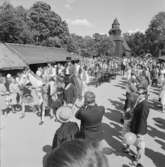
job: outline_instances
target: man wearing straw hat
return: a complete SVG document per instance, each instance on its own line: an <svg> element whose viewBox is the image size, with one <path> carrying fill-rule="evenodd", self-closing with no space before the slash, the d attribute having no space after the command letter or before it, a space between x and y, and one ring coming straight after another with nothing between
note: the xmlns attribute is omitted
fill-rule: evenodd
<svg viewBox="0 0 165 167"><path fill-rule="evenodd" d="M86 139L90 141L98 141L102 140L103 132L102 127L102 123L101 125L102 120L105 110L103 106L98 106L95 102L95 95L93 92L87 91L84 96L84 105L79 109L75 115L76 118L80 120L81 120L80 133L80 138L82 138Z"/></svg>

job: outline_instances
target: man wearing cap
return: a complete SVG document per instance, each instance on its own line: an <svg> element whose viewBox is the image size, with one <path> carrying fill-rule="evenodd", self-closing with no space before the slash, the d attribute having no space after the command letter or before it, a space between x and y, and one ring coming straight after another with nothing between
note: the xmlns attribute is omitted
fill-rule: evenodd
<svg viewBox="0 0 165 167"><path fill-rule="evenodd" d="M132 133L133 132L137 137L136 145L137 151L136 161L137 163L137 167L143 167L142 162L142 158L144 157L145 147L145 143L144 138L147 132L147 120L149 113L149 105L146 97L147 95L147 90L142 87L139 87L138 89L138 93L139 95L135 104L133 111L133 116L130 127Z"/></svg>
<svg viewBox="0 0 165 167"><path fill-rule="evenodd" d="M80 138L83 138L92 141L98 141L102 140L103 133L102 126L102 120L105 110L106 109L102 106L98 106L95 102L95 94L92 92L89 91L85 93L84 98L84 104L77 112L75 116L77 119L81 120L80 133Z"/></svg>

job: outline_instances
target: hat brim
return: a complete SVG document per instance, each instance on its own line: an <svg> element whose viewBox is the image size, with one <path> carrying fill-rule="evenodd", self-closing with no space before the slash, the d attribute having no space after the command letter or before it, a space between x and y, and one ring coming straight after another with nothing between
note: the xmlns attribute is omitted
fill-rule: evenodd
<svg viewBox="0 0 165 167"><path fill-rule="evenodd" d="M56 113L56 117L58 121L62 123L66 123L70 121L72 117L71 111L69 106L68 108L70 111L70 117L69 118L65 120L60 117L60 112L61 114L62 110L58 109ZM63 105L63 107L64 107L64 106ZM65 105L65 107L66 107L66 106Z"/></svg>

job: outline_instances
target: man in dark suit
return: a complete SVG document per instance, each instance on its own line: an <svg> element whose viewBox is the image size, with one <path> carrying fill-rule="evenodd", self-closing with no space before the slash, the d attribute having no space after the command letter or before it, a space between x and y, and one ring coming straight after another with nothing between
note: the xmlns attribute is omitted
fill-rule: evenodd
<svg viewBox="0 0 165 167"><path fill-rule="evenodd" d="M64 91L64 100L66 104L74 104L77 98L77 94L75 86L71 83L71 80L68 76L65 80L65 84L66 84Z"/></svg>
<svg viewBox="0 0 165 167"><path fill-rule="evenodd" d="M145 88L142 87L138 88L138 93L139 95L135 104L133 111L133 116L130 127L132 133L136 134L137 138L136 145L135 143L137 150L137 154L136 159L137 167L143 167L142 162L142 158L144 157L145 147L145 143L144 138L147 132L147 120L149 113L149 105L147 99L147 90Z"/></svg>
<svg viewBox="0 0 165 167"><path fill-rule="evenodd" d="M77 112L75 116L77 118L80 120L81 120L80 133L80 137L86 139L90 141L94 141L98 142L98 141L102 140L103 133L102 126L102 120L105 110L106 109L102 106L98 106L95 102L95 95L93 92L89 92L89 91L85 93L84 98L84 104Z"/></svg>

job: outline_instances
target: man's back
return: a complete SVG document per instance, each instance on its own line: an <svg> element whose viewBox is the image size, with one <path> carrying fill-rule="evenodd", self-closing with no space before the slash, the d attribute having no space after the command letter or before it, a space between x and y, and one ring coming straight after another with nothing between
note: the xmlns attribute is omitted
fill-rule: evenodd
<svg viewBox="0 0 165 167"><path fill-rule="evenodd" d="M81 113L81 119L84 124L88 126L97 124L101 122L104 112L104 107L95 105L93 106L87 106L86 110L85 111Z"/></svg>
<svg viewBox="0 0 165 167"><path fill-rule="evenodd" d="M95 140L100 140L102 137L102 126L101 124L102 118L104 114L105 110L103 106L91 105L90 107L90 105L83 108L83 106L76 115L77 118L81 120L81 127L80 129L81 133L81 137L86 138L84 139Z"/></svg>

